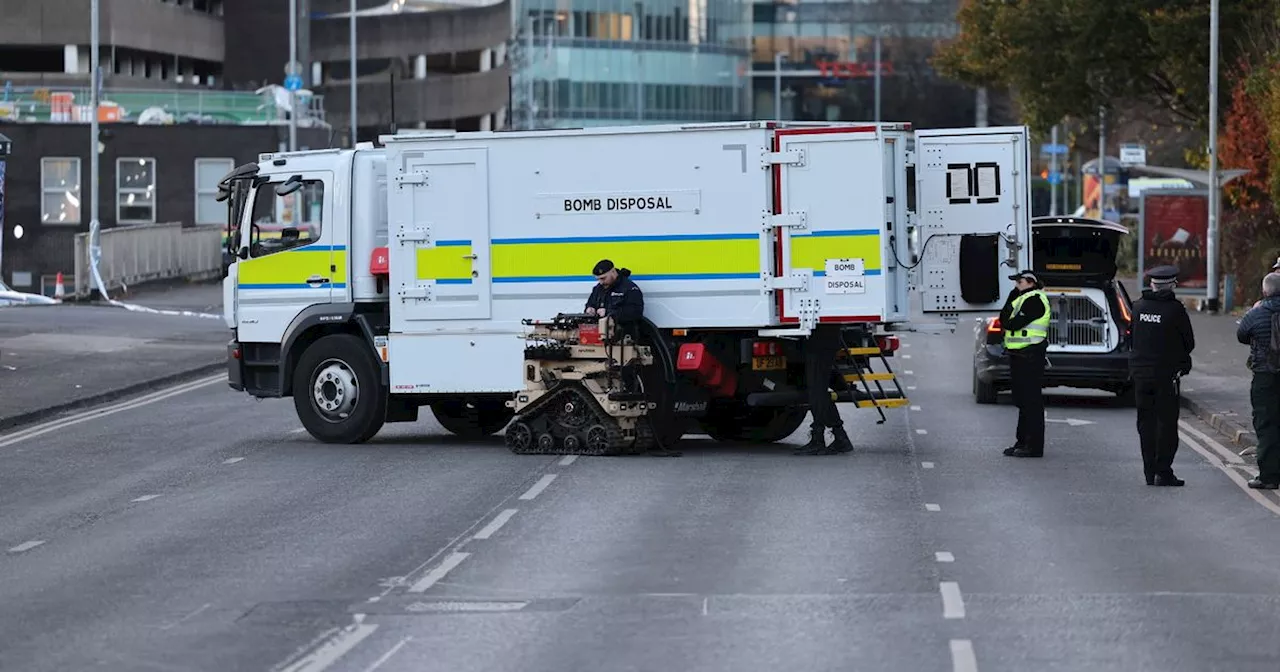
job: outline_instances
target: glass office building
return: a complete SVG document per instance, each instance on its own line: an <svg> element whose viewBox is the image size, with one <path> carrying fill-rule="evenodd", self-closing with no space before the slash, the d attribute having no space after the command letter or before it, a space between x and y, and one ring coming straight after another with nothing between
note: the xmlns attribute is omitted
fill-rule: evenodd
<svg viewBox="0 0 1280 672"><path fill-rule="evenodd" d="M541 128L728 121L749 118L750 0L518 0L514 14L514 38L511 50L513 72L511 124L517 128Z"/></svg>

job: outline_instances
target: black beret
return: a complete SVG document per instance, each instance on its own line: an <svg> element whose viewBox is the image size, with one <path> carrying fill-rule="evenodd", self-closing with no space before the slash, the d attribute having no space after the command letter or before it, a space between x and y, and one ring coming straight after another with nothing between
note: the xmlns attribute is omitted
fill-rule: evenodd
<svg viewBox="0 0 1280 672"><path fill-rule="evenodd" d="M603 259L596 264L593 268L592 274L597 276L606 273L614 268L614 264L611 260Z"/></svg>

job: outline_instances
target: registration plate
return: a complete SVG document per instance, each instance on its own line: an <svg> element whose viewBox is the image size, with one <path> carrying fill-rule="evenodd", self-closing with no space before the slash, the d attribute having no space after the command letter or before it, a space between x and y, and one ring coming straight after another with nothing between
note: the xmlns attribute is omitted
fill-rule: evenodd
<svg viewBox="0 0 1280 672"><path fill-rule="evenodd" d="M757 356L752 358L752 369L756 371L767 370L785 370L787 364L785 356Z"/></svg>

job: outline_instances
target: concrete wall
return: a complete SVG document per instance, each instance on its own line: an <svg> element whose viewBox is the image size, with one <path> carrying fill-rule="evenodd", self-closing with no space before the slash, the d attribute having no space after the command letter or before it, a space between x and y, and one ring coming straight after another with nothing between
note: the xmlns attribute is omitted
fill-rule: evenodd
<svg viewBox="0 0 1280 672"><path fill-rule="evenodd" d="M219 17L155 0L101 0L100 31L101 43L105 46L120 46L211 61L222 61L224 57L223 20ZM90 0L3 0L0 4L0 44L13 45L90 45Z"/></svg>
<svg viewBox="0 0 1280 672"><path fill-rule="evenodd" d="M74 234L88 231L90 190L89 127L85 125L0 123L0 132L11 139L14 147L7 166L3 272L7 282L15 270L36 274L72 273ZM123 157L155 158L156 162L156 222L192 222L195 209L195 158L233 158L237 164L255 160L260 152L278 150L281 142L287 142L288 127L240 126L140 126L119 124L102 126L113 134L100 158L100 219L104 228L116 225L116 181L117 159ZM74 224L45 224L41 222L41 157L80 157L81 222ZM320 148L330 146L328 130L299 129L299 148ZM11 229L20 223L26 231L22 240L14 240Z"/></svg>
<svg viewBox="0 0 1280 672"><path fill-rule="evenodd" d="M395 94L395 120L399 128L411 128L418 122L463 120L495 113L509 103L509 73L508 64L487 72L456 75L431 76L423 80L397 78ZM364 81L358 85L359 107L358 126L363 127L389 127L392 119L389 81ZM326 120L339 133L347 129L349 122L349 90L345 84L321 89L326 95Z"/></svg>
<svg viewBox="0 0 1280 672"><path fill-rule="evenodd" d="M508 0L488 7L464 8L452 11L406 12L392 15L365 17L358 20L358 55L360 59L410 58L422 54L426 55L476 51L496 47L509 39L511 32L511 4ZM346 19L320 19L312 22L311 43L313 61L344 61L349 58L349 25Z"/></svg>

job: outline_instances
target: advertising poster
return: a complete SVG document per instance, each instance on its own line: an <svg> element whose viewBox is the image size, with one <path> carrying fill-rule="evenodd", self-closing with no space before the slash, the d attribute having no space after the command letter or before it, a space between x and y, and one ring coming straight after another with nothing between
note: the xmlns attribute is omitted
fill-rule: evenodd
<svg viewBox="0 0 1280 672"><path fill-rule="evenodd" d="M1175 191L1149 190L1143 193L1141 213L1139 273L1143 273L1160 265L1173 265L1179 269L1178 284L1182 288L1207 290L1207 237L1208 203L1207 195L1204 191L1179 189Z"/></svg>

